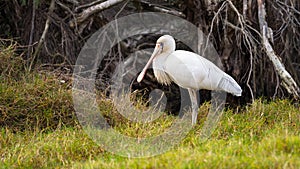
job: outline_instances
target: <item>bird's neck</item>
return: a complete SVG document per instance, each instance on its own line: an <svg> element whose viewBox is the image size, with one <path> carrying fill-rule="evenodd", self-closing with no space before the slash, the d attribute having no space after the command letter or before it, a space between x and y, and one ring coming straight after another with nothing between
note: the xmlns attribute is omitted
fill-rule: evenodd
<svg viewBox="0 0 300 169"><path fill-rule="evenodd" d="M153 59L153 68L159 69L160 70L164 70L165 62L170 54L171 53L162 53L158 55Z"/></svg>
<svg viewBox="0 0 300 169"><path fill-rule="evenodd" d="M166 72L165 67L165 63L167 59L171 53L162 53L154 58L153 63L153 68L154 74L158 82L163 84L167 85L171 84L171 80L172 81L168 74Z"/></svg>

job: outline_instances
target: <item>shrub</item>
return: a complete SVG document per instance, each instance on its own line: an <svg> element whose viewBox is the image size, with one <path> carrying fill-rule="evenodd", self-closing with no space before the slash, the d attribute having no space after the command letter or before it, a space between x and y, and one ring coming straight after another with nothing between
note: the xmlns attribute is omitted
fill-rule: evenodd
<svg viewBox="0 0 300 169"><path fill-rule="evenodd" d="M16 55L15 51L16 47L16 43L12 43L5 48L2 43L0 54L0 58L1 62L0 67L0 109L0 126L13 128L14 130L33 129L39 128L42 129L52 129L62 126L60 125L74 126L76 123L76 119L74 115L74 110L72 104L71 89L68 87L70 82L62 83L55 74L45 73L41 73L34 71L26 74L25 63L21 56Z"/></svg>

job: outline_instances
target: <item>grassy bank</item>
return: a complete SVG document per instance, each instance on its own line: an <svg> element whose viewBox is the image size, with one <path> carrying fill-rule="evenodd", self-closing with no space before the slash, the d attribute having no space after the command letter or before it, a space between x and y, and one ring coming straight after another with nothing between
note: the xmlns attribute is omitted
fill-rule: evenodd
<svg viewBox="0 0 300 169"><path fill-rule="evenodd" d="M257 100L253 105L247 106L245 110L238 113L234 113L230 110L226 111L222 119L214 133L210 139L203 143L198 140L201 129L198 124L180 144L166 153L154 157L142 159L133 159L117 156L105 151L103 147L93 142L80 128L68 127L64 127L51 131L40 131L42 130L30 131L14 132L9 128L2 128L0 138L0 160L2 168L76 168L200 168L296 168L300 168L300 117L299 110L293 106L286 100L279 100L265 104L261 100ZM132 126L123 125L121 130L130 133L134 130ZM199 109L206 110L206 105Z"/></svg>
<svg viewBox="0 0 300 169"><path fill-rule="evenodd" d="M1 134L1 157L2 167L7 168L37 168L41 167L46 168L52 167L71 168L196 168L200 167L207 168L299 168L300 164L300 151L299 122L293 124L288 118L298 117L294 114L282 114L278 117L268 116L268 118L278 118L275 124L263 122L266 119L258 114L254 117L243 113L234 115L227 111L218 128L211 139L204 143L200 143L197 138L198 129L196 129L178 146L166 153L158 156L144 159L130 159L121 157L105 152L101 146L99 146L89 139L82 130L66 128L61 129L51 132L42 132L38 131L32 132L13 133L8 129L2 129Z"/></svg>

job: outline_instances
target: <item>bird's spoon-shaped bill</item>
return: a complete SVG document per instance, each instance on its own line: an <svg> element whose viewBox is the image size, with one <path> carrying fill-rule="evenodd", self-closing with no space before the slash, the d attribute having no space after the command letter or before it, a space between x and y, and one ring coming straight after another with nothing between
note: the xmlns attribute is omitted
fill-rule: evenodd
<svg viewBox="0 0 300 169"><path fill-rule="evenodd" d="M142 80L145 74L145 71L142 71L139 75L137 79L137 83L138 81L140 83Z"/></svg>
<svg viewBox="0 0 300 169"><path fill-rule="evenodd" d="M149 60L145 66L142 71L139 75L137 79L138 80L136 81L140 83L143 79L146 72L146 71L152 62L155 57L156 57L159 52L160 54L161 48L160 44L156 44L156 46Z"/></svg>

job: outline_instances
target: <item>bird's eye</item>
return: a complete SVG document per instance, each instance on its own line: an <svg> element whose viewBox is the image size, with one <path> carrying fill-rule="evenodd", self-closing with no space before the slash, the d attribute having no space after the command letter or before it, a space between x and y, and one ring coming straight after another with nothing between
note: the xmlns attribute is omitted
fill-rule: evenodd
<svg viewBox="0 0 300 169"><path fill-rule="evenodd" d="M159 43L159 44L161 47L161 48L163 52L163 48L164 46L162 42Z"/></svg>

